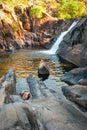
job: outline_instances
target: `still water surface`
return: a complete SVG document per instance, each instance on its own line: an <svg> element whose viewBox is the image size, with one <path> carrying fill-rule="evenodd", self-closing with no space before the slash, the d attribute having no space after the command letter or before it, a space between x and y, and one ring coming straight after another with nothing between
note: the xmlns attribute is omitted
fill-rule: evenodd
<svg viewBox="0 0 87 130"><path fill-rule="evenodd" d="M45 59L48 66L50 70L50 75L48 79L48 83L49 82L52 84L51 82L53 82L54 85L54 81L58 86L63 86L64 84L60 79L64 73L66 73L65 67L69 68L70 66L70 64L64 64L60 62L58 56L56 55L51 55L43 54L41 50L40 51L38 50L20 50L12 54L5 54L0 56L0 78L10 67L14 68L16 73L17 79L22 78L26 78L27 76L27 75L31 74L35 77L37 77L37 72L39 63L41 59Z"/></svg>

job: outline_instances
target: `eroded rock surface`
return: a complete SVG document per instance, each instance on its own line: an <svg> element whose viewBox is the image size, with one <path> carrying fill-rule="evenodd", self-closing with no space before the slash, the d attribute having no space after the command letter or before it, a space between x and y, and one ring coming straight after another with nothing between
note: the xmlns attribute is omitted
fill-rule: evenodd
<svg viewBox="0 0 87 130"><path fill-rule="evenodd" d="M87 77L87 67L83 67L85 68L76 68L70 71L65 74L64 75L61 79L62 80L67 83L72 85L77 84L81 84L85 85L83 84L87 85L86 83Z"/></svg>
<svg viewBox="0 0 87 130"><path fill-rule="evenodd" d="M42 80L36 79L34 78L30 75L27 79L29 86L31 94L31 95L30 99L26 101L20 100L15 100L13 103L5 104L2 106L0 106L0 129L3 130L33 130L65 130L86 130L87 126L87 118L85 114L81 111L75 107L76 106L67 101L61 92L61 97L62 98L58 97L58 94L61 89L62 88L55 87L57 88L53 90L52 88L47 87L46 82L40 81ZM17 96L13 99L19 99ZM58 89L58 93L57 91Z"/></svg>
<svg viewBox="0 0 87 130"><path fill-rule="evenodd" d="M67 99L68 99L76 104L79 104L77 105L81 107L80 108L84 110L85 108L87 111L87 69L86 67L84 68L76 68L72 70L65 74L64 75L62 78L62 80L68 83L70 85L68 86L63 86L62 89L63 93Z"/></svg>
<svg viewBox="0 0 87 130"><path fill-rule="evenodd" d="M80 19L75 27L71 29L71 31L67 33L67 34L64 38L62 42L60 44L58 49L57 54L64 59L74 64L75 65L80 67L87 66L87 60L86 56L87 58L87 52L86 54L87 50L87 16L83 17L85 18Z"/></svg>
<svg viewBox="0 0 87 130"><path fill-rule="evenodd" d="M9 69L7 73L3 76L0 78L0 98L1 96L0 101L0 105L4 105L4 103L10 103L11 102L10 95L15 95L16 93L16 85L15 87L16 83L16 79L15 74L13 69Z"/></svg>

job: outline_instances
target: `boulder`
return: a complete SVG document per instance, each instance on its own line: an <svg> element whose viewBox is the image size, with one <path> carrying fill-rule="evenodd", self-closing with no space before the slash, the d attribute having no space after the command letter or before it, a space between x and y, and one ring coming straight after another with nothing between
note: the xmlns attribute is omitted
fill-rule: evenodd
<svg viewBox="0 0 87 130"><path fill-rule="evenodd" d="M87 79L80 79L78 82L78 84L83 85L87 85Z"/></svg>
<svg viewBox="0 0 87 130"><path fill-rule="evenodd" d="M76 26L75 26L67 33L63 39L63 41L61 42L57 51L57 54L62 58L71 63L72 63L77 66L82 67L87 66L87 52L86 54L87 50L87 16L86 16L82 18L78 21L78 22Z"/></svg>
<svg viewBox="0 0 87 130"><path fill-rule="evenodd" d="M81 84L86 84L87 82L86 83L87 77L87 67L83 67L85 68L76 68L70 71L65 74L64 75L61 79L63 81L69 84L70 85L79 84L77 83ZM86 81L83 81L83 83L82 83L81 79L82 80L82 79Z"/></svg>
<svg viewBox="0 0 87 130"><path fill-rule="evenodd" d="M71 86L63 86L62 89L63 93L67 99L73 102L82 108L87 110L87 86L81 85L75 85Z"/></svg>
<svg viewBox="0 0 87 130"><path fill-rule="evenodd" d="M49 69L45 61L43 60L41 60L38 68L38 77L44 79L48 78L49 74Z"/></svg>

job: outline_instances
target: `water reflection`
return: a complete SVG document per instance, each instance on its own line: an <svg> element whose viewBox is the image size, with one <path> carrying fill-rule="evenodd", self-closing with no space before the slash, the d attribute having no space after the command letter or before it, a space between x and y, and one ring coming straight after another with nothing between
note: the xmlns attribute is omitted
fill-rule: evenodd
<svg viewBox="0 0 87 130"><path fill-rule="evenodd" d="M54 55L52 55L42 54L41 51L29 50L21 50L19 51L18 51L12 54L6 54L2 56L0 56L0 77L11 67L13 67L15 70L17 78L24 78L29 74L33 74L34 77L37 77L38 75L37 71L38 69L39 61L40 63L41 59L45 59L50 70L50 75L51 79L59 82L60 78L66 71L64 68L64 65L66 64L61 64L61 62L59 60L58 56Z"/></svg>

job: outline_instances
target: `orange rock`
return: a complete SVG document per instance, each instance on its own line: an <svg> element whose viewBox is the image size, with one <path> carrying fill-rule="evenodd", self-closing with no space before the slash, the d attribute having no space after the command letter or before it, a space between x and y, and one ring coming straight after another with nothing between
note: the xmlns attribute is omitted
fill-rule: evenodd
<svg viewBox="0 0 87 130"><path fill-rule="evenodd" d="M23 100L28 100L30 97L30 92L28 90L24 90L19 94Z"/></svg>

